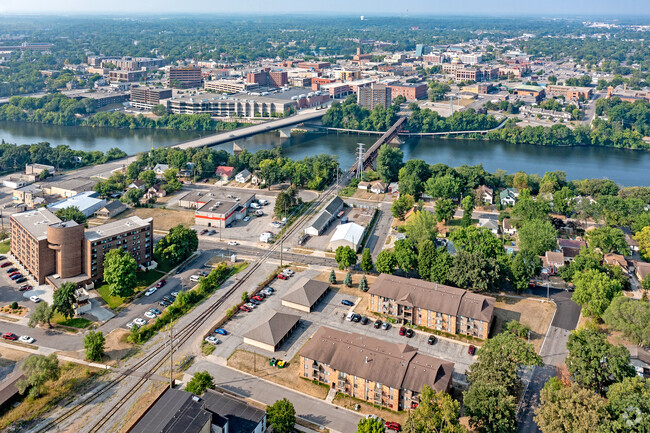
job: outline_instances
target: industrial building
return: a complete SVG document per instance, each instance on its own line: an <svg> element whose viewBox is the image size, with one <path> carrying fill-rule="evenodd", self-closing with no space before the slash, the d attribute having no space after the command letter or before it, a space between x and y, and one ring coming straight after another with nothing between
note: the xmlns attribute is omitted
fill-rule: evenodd
<svg viewBox="0 0 650 433"><path fill-rule="evenodd" d="M47 206L54 212L70 207L76 207L87 218L93 215L99 209L106 205L107 201L104 199L99 198L98 192L92 191L86 191L73 196L53 203Z"/></svg>

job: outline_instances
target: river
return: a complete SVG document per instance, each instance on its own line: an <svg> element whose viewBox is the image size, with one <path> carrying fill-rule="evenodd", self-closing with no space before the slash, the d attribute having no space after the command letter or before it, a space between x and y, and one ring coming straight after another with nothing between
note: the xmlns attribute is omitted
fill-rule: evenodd
<svg viewBox="0 0 650 433"><path fill-rule="evenodd" d="M542 175L546 171L560 170L566 172L568 179L597 178L609 178L624 186L650 186L650 152L598 147L549 147L482 141L430 138L413 138L402 145L405 160L419 158L431 164L442 163L452 166L482 164L485 169L491 172L502 169L511 174L519 170ZM11 143L28 144L45 141L53 145L66 144L75 149L90 151L95 150L105 151L112 147L118 147L130 155L156 147L164 147L200 136L198 132L163 130L125 130L106 128L69 127L17 122L0 122L0 138ZM325 153L336 155L343 168L353 165L358 142L364 143L368 147L376 140L377 136L334 135L309 134L283 139L273 133L264 133L236 142L240 146L252 152L259 149L282 145L284 154L293 159L301 159L307 156ZM232 152L232 142L218 146Z"/></svg>

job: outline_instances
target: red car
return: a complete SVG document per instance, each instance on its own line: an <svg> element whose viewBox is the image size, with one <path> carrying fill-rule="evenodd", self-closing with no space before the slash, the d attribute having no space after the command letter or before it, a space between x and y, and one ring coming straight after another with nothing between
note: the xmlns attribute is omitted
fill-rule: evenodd
<svg viewBox="0 0 650 433"><path fill-rule="evenodd" d="M255 295L257 296L253 296L252 299L260 302L264 300L264 297L263 297L259 295Z"/></svg>
<svg viewBox="0 0 650 433"><path fill-rule="evenodd" d="M281 273L277 275L277 278L283 280L287 280L288 278L288 276L284 274Z"/></svg>
<svg viewBox="0 0 650 433"><path fill-rule="evenodd" d="M399 423L395 422L386 421L385 424L385 428L390 430L399 431L401 430L401 426Z"/></svg>
<svg viewBox="0 0 650 433"><path fill-rule="evenodd" d="M247 312L251 312L253 310L248 307L244 305L242 305L241 307L240 305L240 310Z"/></svg>
<svg viewBox="0 0 650 433"><path fill-rule="evenodd" d="M472 345L470 345L468 349L468 354L472 356L474 356L476 352L476 347Z"/></svg>
<svg viewBox="0 0 650 433"><path fill-rule="evenodd" d="M14 276L15 275L20 274L20 271L14 271L9 274L7 275L10 277Z"/></svg>
<svg viewBox="0 0 650 433"><path fill-rule="evenodd" d="M166 284L166 280L161 280L156 284L156 288L160 288L164 286Z"/></svg>
<svg viewBox="0 0 650 433"><path fill-rule="evenodd" d="M11 265L11 262L7 262L9 261L5 262L1 265L0 266L1 267L3 268Z"/></svg>
<svg viewBox="0 0 650 433"><path fill-rule="evenodd" d="M6 340L11 340L13 341L18 340L18 336L15 334L9 332L2 334L2 338Z"/></svg>
<svg viewBox="0 0 650 433"><path fill-rule="evenodd" d="M405 327L401 327L399 330L399 334L400 336L404 336L406 333L406 329Z"/></svg>

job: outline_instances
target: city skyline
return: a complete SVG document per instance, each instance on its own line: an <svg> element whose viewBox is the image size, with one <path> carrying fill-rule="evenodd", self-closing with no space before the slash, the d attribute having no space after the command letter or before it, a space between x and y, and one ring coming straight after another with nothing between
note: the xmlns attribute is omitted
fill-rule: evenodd
<svg viewBox="0 0 650 433"><path fill-rule="evenodd" d="M195 0L181 3L168 0L132 2L125 0L118 0L98 5L92 2L77 0L60 0L56 1L34 0L23 2L16 0L10 0L5 4L0 6L0 13L58 14L108 13L115 14L145 13L164 14L189 13L261 14L292 13L344 14L358 14L370 17L395 13L406 15L534 15L580 15L584 16L610 14L619 16L633 14L637 16L645 10L643 0L626 0L615 2L604 0L575 0L571 1L551 0L547 2L531 4L514 0L500 0L490 3L479 0L461 0L452 3L439 1L429 2L418 0L406 0L398 3L385 1L358 0L352 3L341 0L335 0L325 3L306 3L295 0L287 0L275 5L272 11L268 9L268 5L260 0L247 0L235 3L227 2L210 2L203 0Z"/></svg>

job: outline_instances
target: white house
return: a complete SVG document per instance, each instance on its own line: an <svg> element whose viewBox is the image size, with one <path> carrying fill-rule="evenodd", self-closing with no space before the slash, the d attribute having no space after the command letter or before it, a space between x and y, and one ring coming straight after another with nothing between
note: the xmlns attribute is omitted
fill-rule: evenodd
<svg viewBox="0 0 650 433"><path fill-rule="evenodd" d="M235 176L235 180L240 183L245 183L247 182L251 179L252 175L250 171L246 169L244 169Z"/></svg>
<svg viewBox="0 0 650 433"><path fill-rule="evenodd" d="M169 169L169 165L167 164L157 164L153 169L153 170L156 174L157 177L162 177L165 171Z"/></svg>

